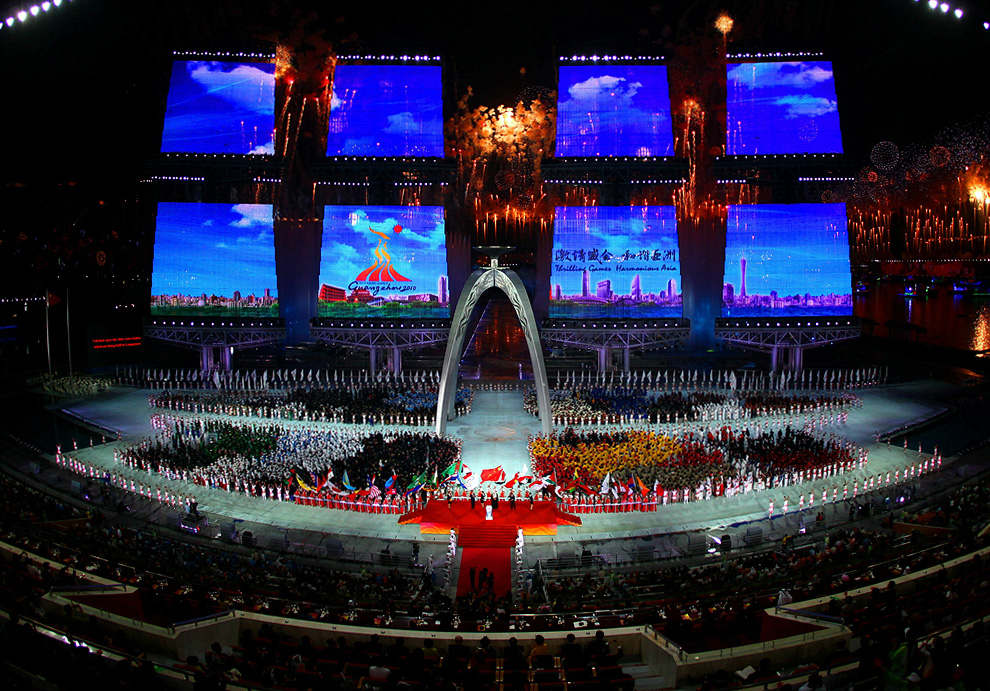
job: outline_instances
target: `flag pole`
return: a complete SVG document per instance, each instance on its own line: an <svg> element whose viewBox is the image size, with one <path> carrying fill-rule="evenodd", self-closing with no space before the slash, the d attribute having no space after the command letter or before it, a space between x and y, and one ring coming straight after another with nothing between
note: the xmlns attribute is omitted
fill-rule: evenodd
<svg viewBox="0 0 990 691"><path fill-rule="evenodd" d="M46 345L49 379L49 390L52 402L54 403L52 362L51 353L50 336L49 313L51 300L49 291L46 286L45 293L45 316L46 338Z"/></svg>
<svg viewBox="0 0 990 691"><path fill-rule="evenodd" d="M69 376L72 377L73 373L71 350L70 322L69 295L69 288L66 284L66 324L67 342L68 358Z"/></svg>

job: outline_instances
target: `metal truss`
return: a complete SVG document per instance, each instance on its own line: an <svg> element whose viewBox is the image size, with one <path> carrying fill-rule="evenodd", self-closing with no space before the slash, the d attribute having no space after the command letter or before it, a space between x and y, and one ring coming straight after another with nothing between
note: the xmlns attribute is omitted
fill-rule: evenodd
<svg viewBox="0 0 990 691"><path fill-rule="evenodd" d="M677 184L688 176L688 165L686 160L666 157L644 158L628 157L562 157L545 160L542 165L543 177L547 183L585 186Z"/></svg>
<svg viewBox="0 0 990 691"><path fill-rule="evenodd" d="M848 323L816 326L789 324L774 326L715 325L715 336L725 342L745 349L763 351L771 351L777 348L791 348L798 347L805 349L833 344L842 341L858 338L861 333L860 324L848 319Z"/></svg>
<svg viewBox="0 0 990 691"><path fill-rule="evenodd" d="M425 185L453 182L456 165L453 160L425 157L351 157L328 157L315 165L311 171L317 183L364 185ZM205 155L200 154L162 154L147 163L147 173L151 181L164 183L190 181L213 183L279 182L285 168L285 160L276 156Z"/></svg>
<svg viewBox="0 0 990 691"><path fill-rule="evenodd" d="M426 185L453 182L456 166L454 161L440 158L392 157L379 158L359 157L332 157L319 162L312 171L318 182L331 183L365 183L371 185Z"/></svg>
<svg viewBox="0 0 990 691"><path fill-rule="evenodd" d="M206 322L190 321L164 324L162 319L158 323L144 324L144 336L177 346L199 350L205 347L231 347L237 349L257 347L284 342L285 338L285 330L284 325L274 323L266 325L224 325L216 326Z"/></svg>
<svg viewBox="0 0 990 691"><path fill-rule="evenodd" d="M718 179L728 184L745 184L774 190L776 202L795 201L821 201L823 193L851 180L855 175L857 169L840 155L824 154L802 154L782 156L765 155L755 156L736 156L720 157L714 162L713 171Z"/></svg>
<svg viewBox="0 0 990 691"><path fill-rule="evenodd" d="M628 349L633 350L642 349L674 348L683 346L690 334L690 326L688 321L683 319L658 322L633 320L627 321L610 320L592 325L585 322L570 324L566 322L554 321L544 323L541 333L544 342L552 346L562 346L593 350L604 348Z"/></svg>
<svg viewBox="0 0 990 691"><path fill-rule="evenodd" d="M447 341L450 327L449 320L430 320L426 323L416 323L404 324L396 322L340 321L329 321L321 320L311 324L311 337L318 342L371 350L376 348L406 350L412 350L440 345Z"/></svg>
<svg viewBox="0 0 990 691"><path fill-rule="evenodd" d="M187 181L200 181L206 183L252 183L258 180L275 179L281 176L285 163L281 157L271 156L250 156L228 155L180 154L163 154L150 160L147 164L146 171L152 181L164 184Z"/></svg>

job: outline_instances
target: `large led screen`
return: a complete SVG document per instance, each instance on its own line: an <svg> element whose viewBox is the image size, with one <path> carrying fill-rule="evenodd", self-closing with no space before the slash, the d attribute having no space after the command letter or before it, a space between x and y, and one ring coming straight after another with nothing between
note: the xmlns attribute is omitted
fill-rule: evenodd
<svg viewBox="0 0 990 691"><path fill-rule="evenodd" d="M558 318L603 317L624 318L680 317L682 313L678 248L675 212L674 206L652 206L648 207L557 207L555 211L554 234L551 276L550 316Z"/></svg>
<svg viewBox="0 0 990 691"><path fill-rule="evenodd" d="M278 317L278 312L272 205L258 204L174 203L161 202L158 206L153 260L151 310L152 315L241 316Z"/></svg>
<svg viewBox="0 0 990 691"><path fill-rule="evenodd" d="M436 66L368 65L339 65L334 72L327 150L328 156L351 155L376 157L403 156L443 157L443 110L441 68Z"/></svg>
<svg viewBox="0 0 990 691"><path fill-rule="evenodd" d="M666 68L661 66L601 65L597 66L563 66L559 69L556 155L597 157L620 156L668 156L673 154L672 130Z"/></svg>
<svg viewBox="0 0 990 691"><path fill-rule="evenodd" d="M804 62L766 62L729 64L727 74L727 154L734 155L821 153L843 153L835 87L831 61L808 61Z"/></svg>
<svg viewBox="0 0 990 691"><path fill-rule="evenodd" d="M326 206L325 211L320 270L319 315L336 317L401 317L428 318L449 316L449 299L443 206Z"/></svg>
<svg viewBox="0 0 990 691"><path fill-rule="evenodd" d="M802 204L730 205L728 209L722 317L852 315L851 277L845 203L832 204Z"/></svg>
<svg viewBox="0 0 990 691"><path fill-rule="evenodd" d="M167 102L161 151L215 154L274 154L275 64L204 61L174 61Z"/></svg>

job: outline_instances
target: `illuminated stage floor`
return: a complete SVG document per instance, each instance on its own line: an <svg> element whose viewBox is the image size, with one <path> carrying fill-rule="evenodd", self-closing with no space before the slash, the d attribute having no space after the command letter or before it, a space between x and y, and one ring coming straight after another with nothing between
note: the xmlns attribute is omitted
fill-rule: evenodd
<svg viewBox="0 0 990 691"><path fill-rule="evenodd" d="M593 555L608 559L650 558L688 554L704 548L705 539L699 531L731 535L735 545L754 535L798 533L802 520L812 522L819 508L799 514L795 509L801 492L821 491L821 483L787 487L791 510L787 516L779 516L785 492L779 489L708 501L662 507L655 513L580 514L582 526L559 524L556 535L531 535L526 538L525 558L530 565L537 559L572 558ZM197 496L201 509L222 532L251 530L261 546L319 556L347 556L360 562L375 554L411 558L413 542L421 543L420 563L432 555L439 570L446 559L447 534L423 534L419 524L399 525L397 515L375 515L273 502L182 483L171 483L174 491ZM471 414L454 421L447 429L463 440L464 460L475 473L501 464L508 476L528 471L527 436L538 432L538 419L522 411L522 392L516 391L477 391ZM942 382L925 381L859 392L865 405L850 412L848 423L835 431L870 449L869 473L874 475L917 459L917 444L907 453L901 448L874 444L875 431L891 430L937 413L941 409L933 402L960 390ZM151 435L146 390L118 389L91 399L71 402L66 408L81 416L123 430L125 444ZM922 480L945 487L974 472L990 453L983 450L971 465L945 463L942 471ZM133 497L132 516L160 522L177 520L179 514L155 502ZM114 444L83 449L89 442L81 440L80 460L112 469ZM851 504L840 501L824 511L829 524L848 521ZM771 521L766 521L768 500L774 496L778 515ZM453 564L451 591L459 575L460 557ZM39 479L54 484L60 481L46 470ZM851 483L867 474L862 471L841 478ZM148 484L165 484L160 477L148 474Z"/></svg>
<svg viewBox="0 0 990 691"><path fill-rule="evenodd" d="M822 482L708 501L662 507L655 513L596 514L582 515L583 526L560 526L557 537L532 537L532 541L576 542L617 540L726 525L765 518L769 497L775 497L778 514L786 493L793 513L801 493L813 489L819 494ZM191 485L175 489L196 495L204 512L234 519L269 524L285 529L383 539L413 539L419 537L419 526L400 526L393 515L378 516L265 501ZM522 410L520 391L478 391L471 414L452 422L448 431L463 440L464 461L475 472L501 464L509 477L517 471L528 473L527 436L538 432L538 420ZM953 391L953 386L937 382L921 382L860 392L865 405L850 412L848 423L836 431L870 450L869 475L883 472L917 458L916 445L906 455L901 447L889 448L874 444L874 431L892 429L937 412L937 405L927 402ZM67 407L75 413L122 430L125 443L150 435L148 392L120 389L95 398L76 402ZM80 448L79 458L108 468L113 466L113 443L93 449ZM847 477L851 485L868 473L861 471ZM831 512L846 511L840 504L828 507ZM148 477L151 484L162 484L160 477Z"/></svg>

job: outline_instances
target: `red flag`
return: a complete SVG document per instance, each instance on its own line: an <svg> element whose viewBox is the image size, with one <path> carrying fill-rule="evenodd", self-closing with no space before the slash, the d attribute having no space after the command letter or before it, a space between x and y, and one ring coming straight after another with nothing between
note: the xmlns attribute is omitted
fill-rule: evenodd
<svg viewBox="0 0 990 691"><path fill-rule="evenodd" d="M517 471L512 478L505 483L504 488L511 489L516 483L528 481L533 479L532 476L523 476Z"/></svg>
<svg viewBox="0 0 990 691"><path fill-rule="evenodd" d="M49 292L47 294L47 306L49 307L53 306L57 304L61 301L59 297L53 293Z"/></svg>
<svg viewBox="0 0 990 691"><path fill-rule="evenodd" d="M491 469L486 469L481 472L481 482L504 482L506 475L501 465Z"/></svg>
<svg viewBox="0 0 990 691"><path fill-rule="evenodd" d="M642 481L640 477L635 477L642 495L644 496L649 493L649 489Z"/></svg>

